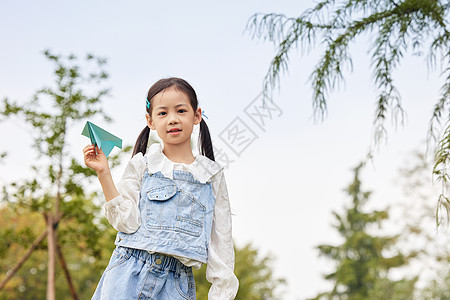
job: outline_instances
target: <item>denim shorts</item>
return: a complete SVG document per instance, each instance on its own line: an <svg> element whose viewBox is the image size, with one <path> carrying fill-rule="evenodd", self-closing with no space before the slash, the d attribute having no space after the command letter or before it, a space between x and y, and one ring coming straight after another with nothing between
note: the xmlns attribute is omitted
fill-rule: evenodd
<svg viewBox="0 0 450 300"><path fill-rule="evenodd" d="M117 246L112 255L109 263L100 280L92 299L118 300L121 299L142 299L175 300L175 299L192 300L196 299L195 292L195 285L192 268L184 265L174 257L158 253L150 253L144 250L135 249Z"/></svg>

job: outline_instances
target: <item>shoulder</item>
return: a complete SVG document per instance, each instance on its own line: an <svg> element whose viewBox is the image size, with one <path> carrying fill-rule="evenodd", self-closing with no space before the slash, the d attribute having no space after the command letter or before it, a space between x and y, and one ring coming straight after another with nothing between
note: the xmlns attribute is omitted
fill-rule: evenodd
<svg viewBox="0 0 450 300"><path fill-rule="evenodd" d="M130 160L130 164L133 165L139 165L143 163L145 164L145 156L140 152L139 152L133 156Z"/></svg>
<svg viewBox="0 0 450 300"><path fill-rule="evenodd" d="M127 168L126 166L126 171L133 172L140 174L144 172L146 168L146 159L143 154L139 152L132 157L128 163Z"/></svg>
<svg viewBox="0 0 450 300"><path fill-rule="evenodd" d="M224 167L216 162L204 156L200 155L196 157L195 164L192 171L195 173L194 176L198 180L203 183L210 182L216 182L218 178L222 176Z"/></svg>
<svg viewBox="0 0 450 300"><path fill-rule="evenodd" d="M138 153L131 158L126 166L121 179L121 182L119 182L118 186L122 186L124 184L128 185L130 182L134 182L135 181L140 182L146 169L146 163L144 159L144 157L142 153Z"/></svg>

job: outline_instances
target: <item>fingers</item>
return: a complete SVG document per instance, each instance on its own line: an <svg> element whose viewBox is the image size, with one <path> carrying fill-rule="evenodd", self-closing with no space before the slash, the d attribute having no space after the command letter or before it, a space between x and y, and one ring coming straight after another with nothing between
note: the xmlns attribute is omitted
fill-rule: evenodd
<svg viewBox="0 0 450 300"><path fill-rule="evenodd" d="M104 154L102 150L102 149L97 146L96 147L97 153L100 154Z"/></svg>
<svg viewBox="0 0 450 300"><path fill-rule="evenodd" d="M83 152L85 160L90 159L88 160L97 159L97 156L100 154L99 149L97 146L91 145L87 145L83 150Z"/></svg>
<svg viewBox="0 0 450 300"><path fill-rule="evenodd" d="M88 155L95 154L95 147L93 145L90 145L86 146L83 150L83 152L85 156Z"/></svg>
<svg viewBox="0 0 450 300"><path fill-rule="evenodd" d="M87 146L83 148L83 152L84 152L94 147L92 146L94 145L87 145Z"/></svg>
<svg viewBox="0 0 450 300"><path fill-rule="evenodd" d="M100 148L96 145L88 145L83 149L83 153L85 157L101 155L103 156L105 155L101 148Z"/></svg>

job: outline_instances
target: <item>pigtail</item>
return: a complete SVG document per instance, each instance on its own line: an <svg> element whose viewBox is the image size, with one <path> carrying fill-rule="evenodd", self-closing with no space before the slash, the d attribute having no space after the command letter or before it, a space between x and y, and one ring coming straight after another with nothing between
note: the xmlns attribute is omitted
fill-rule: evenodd
<svg viewBox="0 0 450 300"><path fill-rule="evenodd" d="M201 119L200 125L199 140L200 150L201 154L205 156L214 161L215 161L212 142L211 139L210 133L207 125L203 118Z"/></svg>
<svg viewBox="0 0 450 300"><path fill-rule="evenodd" d="M147 125L141 132L137 139L137 140L134 147L132 157L138 153L141 152L144 156L146 153L147 147L150 134L150 129Z"/></svg>

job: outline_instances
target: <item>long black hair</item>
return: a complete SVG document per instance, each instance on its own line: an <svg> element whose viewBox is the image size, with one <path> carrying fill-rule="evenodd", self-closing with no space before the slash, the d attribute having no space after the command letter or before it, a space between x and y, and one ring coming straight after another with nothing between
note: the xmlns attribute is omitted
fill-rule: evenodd
<svg viewBox="0 0 450 300"><path fill-rule="evenodd" d="M151 116L152 110L152 98L159 93L173 86L177 91L182 92L189 98L191 105L195 113L198 107L198 101L196 93L192 86L186 81L180 78L172 77L159 80L149 88L147 99L150 104L146 109L147 113ZM208 127L203 117L200 123L199 142L199 152L203 155L214 161L215 161L212 143ZM140 152L145 155L148 143L148 139L150 135L150 129L147 125L139 135L135 144L132 156Z"/></svg>

